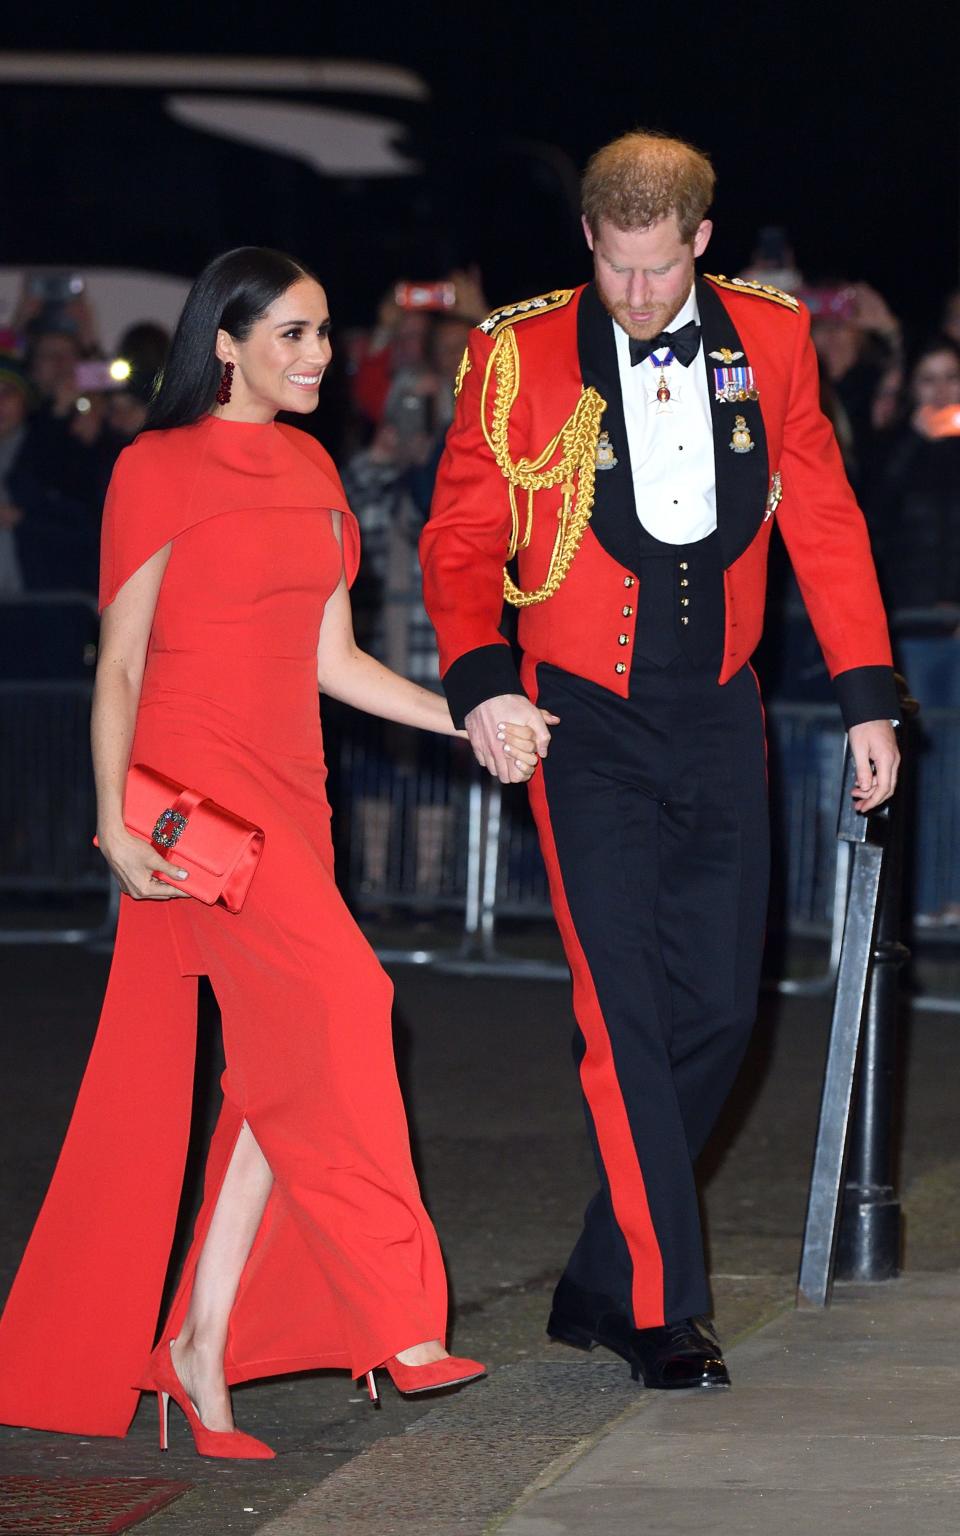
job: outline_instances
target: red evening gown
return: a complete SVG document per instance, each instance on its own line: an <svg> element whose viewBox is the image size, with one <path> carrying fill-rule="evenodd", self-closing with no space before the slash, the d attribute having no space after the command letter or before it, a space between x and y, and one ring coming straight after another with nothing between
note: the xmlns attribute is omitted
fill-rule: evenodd
<svg viewBox="0 0 960 1536"><path fill-rule="evenodd" d="M195 1265L240 1128L246 1119L276 1178L232 1311L226 1361L228 1382L324 1366L360 1374L409 1345L446 1334L446 1283L436 1235L419 1196L391 1046L391 985L335 888L317 689L316 648L325 603L345 571L352 580L359 556L356 526L330 458L309 435L283 425L234 423L209 417L192 427L145 434L120 456L106 508L101 573L102 608L153 552L173 541L152 628L131 761L142 762L225 805L265 829L264 851L241 913L188 901L138 902L123 896L116 946L100 1025L58 1165L0 1323L0 1422L88 1434L123 1435L137 1405L137 1384L152 1346L181 1190L194 1071L197 975L209 975L221 1008L226 1065L222 1111L209 1149L203 1207L164 1334L175 1336L188 1303ZM344 557L332 528L332 510L343 513Z"/></svg>

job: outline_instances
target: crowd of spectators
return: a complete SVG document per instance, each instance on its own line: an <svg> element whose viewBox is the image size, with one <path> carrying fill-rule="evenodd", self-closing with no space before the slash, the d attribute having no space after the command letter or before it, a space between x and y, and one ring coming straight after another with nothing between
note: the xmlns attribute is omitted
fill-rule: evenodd
<svg viewBox="0 0 960 1536"><path fill-rule="evenodd" d="M117 454L142 426L154 376L164 359L168 338L158 325L135 326L120 339L121 364L107 358L98 343L93 313L83 292L55 296L55 290L36 291L28 277L15 313L0 339L0 596L8 599L21 593L63 591L95 593L100 523L105 493Z"/></svg>
<svg viewBox="0 0 960 1536"><path fill-rule="evenodd" d="M808 303L821 370L823 406L835 427L848 472L865 511L893 624L898 662L924 707L960 707L960 290L950 295L919 333L907 334L881 294L864 282L807 283L781 230L764 230L746 274L794 291ZM399 281L384 295L371 328L338 336L335 364L316 418L296 422L318 432L335 456L363 534L363 564L354 597L356 627L363 644L391 667L430 686L438 686L435 643L421 600L417 546L454 402L454 380L469 331L491 308L476 270L462 270L429 282ZM53 590L95 594L99 527L105 491L117 454L140 430L169 339L161 327L146 321L127 330L110 356L99 343L96 321L84 294L36 284L27 276L17 310L0 336L0 601ZM811 697L808 678L820 668L807 633L799 650L784 640L770 680L785 697ZM783 565L771 588L788 614L799 600ZM928 917L960 926L959 891ZM370 867L382 863L381 834L370 834Z"/></svg>

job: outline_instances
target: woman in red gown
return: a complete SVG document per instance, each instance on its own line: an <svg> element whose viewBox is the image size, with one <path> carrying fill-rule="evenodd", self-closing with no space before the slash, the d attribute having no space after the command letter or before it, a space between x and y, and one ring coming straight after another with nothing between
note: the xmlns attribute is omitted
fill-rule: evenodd
<svg viewBox="0 0 960 1536"><path fill-rule="evenodd" d="M420 1199L392 1055L391 986L335 888L317 689L384 718L454 735L444 700L390 672L354 646L347 588L358 566L358 532L331 459L311 436L274 421L277 411L312 412L331 352L326 294L309 272L279 252L245 247L212 261L189 294L147 428L118 461L106 507L101 566L102 631L92 726L100 846L123 891L116 946L102 1018L61 1157L0 1323L0 1422L88 1434L125 1434L142 1390L157 1391L164 1445L168 1398L181 1404L204 1454L265 1457L273 1451L233 1428L229 1384L309 1368L342 1368L358 1378L384 1364L404 1392L471 1380L484 1367L446 1354L446 1282L436 1234ZM123 826L124 780L130 762L142 763L214 800L264 829L263 854L240 913L189 899L188 876L175 886L154 877L177 869ZM209 1149L202 1209L177 1293L152 1356L150 1352L181 1190L193 1081L197 975L208 974L220 1004L226 1062L222 1111ZM527 778L537 763L529 734L508 730L501 745L513 778Z"/></svg>

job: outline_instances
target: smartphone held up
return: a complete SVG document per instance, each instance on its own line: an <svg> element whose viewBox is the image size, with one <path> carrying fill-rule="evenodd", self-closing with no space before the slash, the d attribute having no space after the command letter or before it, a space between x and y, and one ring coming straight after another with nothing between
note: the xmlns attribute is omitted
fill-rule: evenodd
<svg viewBox="0 0 960 1536"><path fill-rule="evenodd" d="M399 309L408 310L420 310L436 312L452 309L456 301L455 285L449 281L419 282L402 281L395 284L394 299Z"/></svg>

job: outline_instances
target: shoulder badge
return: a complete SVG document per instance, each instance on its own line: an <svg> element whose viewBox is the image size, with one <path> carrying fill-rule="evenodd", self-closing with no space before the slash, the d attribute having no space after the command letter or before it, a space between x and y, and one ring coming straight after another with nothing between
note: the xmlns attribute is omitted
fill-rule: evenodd
<svg viewBox="0 0 960 1536"><path fill-rule="evenodd" d="M724 275L704 274L707 280L723 289L763 298L797 313L800 303L796 297L771 285L761 283L755 280L740 278L729 279Z"/></svg>
<svg viewBox="0 0 960 1536"><path fill-rule="evenodd" d="M480 322L478 328L488 336L493 337L505 326L563 307L570 302L574 294L574 289L551 290L549 293L506 306L490 314L484 321Z"/></svg>

